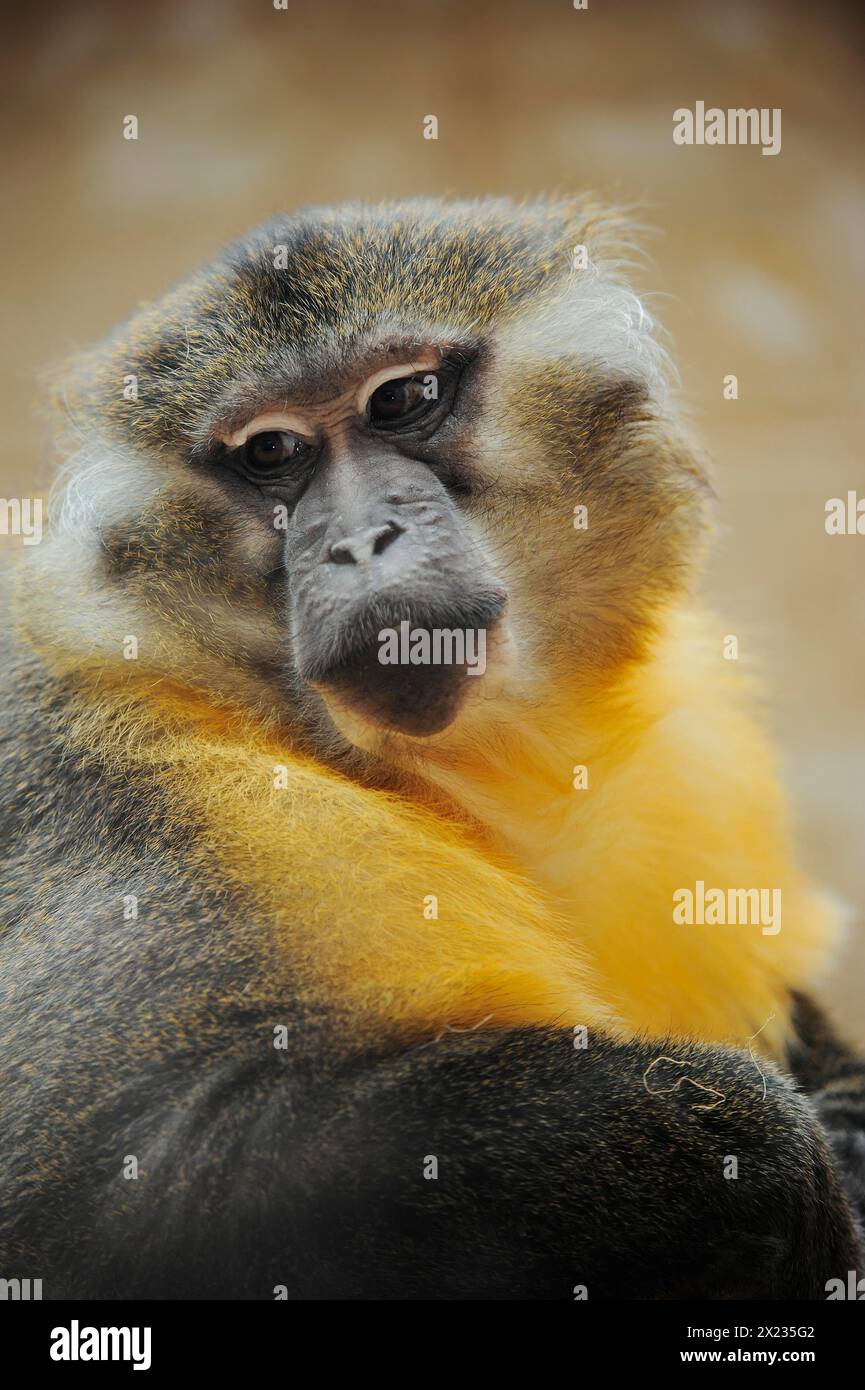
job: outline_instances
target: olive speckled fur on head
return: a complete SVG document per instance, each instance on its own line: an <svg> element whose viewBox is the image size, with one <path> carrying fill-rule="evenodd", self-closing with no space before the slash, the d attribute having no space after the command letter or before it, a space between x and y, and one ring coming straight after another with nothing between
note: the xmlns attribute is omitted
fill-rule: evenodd
<svg viewBox="0 0 865 1390"><path fill-rule="evenodd" d="M611 247L622 221L590 202L539 203L518 209L506 200L448 205L419 201L371 208L359 203L272 219L151 309L147 309L105 349L86 359L79 393L72 382L69 408L95 412L98 423L151 448L195 442L212 409L214 382L235 391L265 392L271 382L284 392L325 390L335 371L390 320L404 342L414 329L420 343L439 324L469 342L559 278L573 245L590 239L599 252ZM144 401L130 413L116 387L129 371L139 374ZM287 266L278 270L273 262L279 247L286 247Z"/></svg>

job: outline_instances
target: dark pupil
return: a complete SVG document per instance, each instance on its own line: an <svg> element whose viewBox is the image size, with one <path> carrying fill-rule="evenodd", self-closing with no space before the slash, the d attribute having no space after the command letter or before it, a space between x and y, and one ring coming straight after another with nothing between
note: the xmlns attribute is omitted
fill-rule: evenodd
<svg viewBox="0 0 865 1390"><path fill-rule="evenodd" d="M373 393L370 403L371 417L375 420L393 420L411 412L424 400L423 386L418 380L409 378L385 383Z"/></svg>
<svg viewBox="0 0 865 1390"><path fill-rule="evenodd" d="M291 435L279 431L267 431L254 436L247 444L247 459L254 466L264 470L277 467L293 456L296 442Z"/></svg>

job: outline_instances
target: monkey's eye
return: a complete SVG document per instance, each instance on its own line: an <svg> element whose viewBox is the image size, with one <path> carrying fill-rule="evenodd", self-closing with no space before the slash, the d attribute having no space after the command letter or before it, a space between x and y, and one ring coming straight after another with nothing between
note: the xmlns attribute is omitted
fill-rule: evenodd
<svg viewBox="0 0 865 1390"><path fill-rule="evenodd" d="M387 381L377 388L370 397L368 409L370 422L379 428L401 425L421 417L434 407L439 398L439 378L433 373L426 374Z"/></svg>
<svg viewBox="0 0 865 1390"><path fill-rule="evenodd" d="M275 430L262 432L251 436L242 447L242 455L246 470L257 477L276 476L306 455L312 447L308 442L292 432Z"/></svg>

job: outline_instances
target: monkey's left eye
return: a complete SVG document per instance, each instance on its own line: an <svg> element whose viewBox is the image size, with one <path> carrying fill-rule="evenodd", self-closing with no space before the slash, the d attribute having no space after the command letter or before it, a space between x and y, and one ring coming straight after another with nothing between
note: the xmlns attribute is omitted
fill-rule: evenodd
<svg viewBox="0 0 865 1390"><path fill-rule="evenodd" d="M258 477L263 477L276 475L308 453L312 446L299 436L287 431L262 431L250 437L243 446L242 455L246 470Z"/></svg>
<svg viewBox="0 0 865 1390"><path fill-rule="evenodd" d="M418 419L434 407L439 398L439 379L434 373L427 374L387 381L377 388L369 398L369 421L378 428L400 425Z"/></svg>

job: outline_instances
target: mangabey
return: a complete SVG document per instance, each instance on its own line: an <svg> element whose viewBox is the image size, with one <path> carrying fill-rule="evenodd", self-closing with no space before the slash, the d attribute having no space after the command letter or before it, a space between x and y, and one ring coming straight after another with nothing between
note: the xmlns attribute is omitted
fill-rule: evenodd
<svg viewBox="0 0 865 1390"><path fill-rule="evenodd" d="M592 1297L825 1297L825 1282L859 1266L859 1231L850 1197L861 1170L861 1069L806 999L836 935L833 912L794 865L773 758L748 715L720 634L691 597L713 495L702 464L678 437L648 314L622 280L623 226L589 201L418 203L308 211L258 229L75 366L64 392L77 442L44 545L23 551L7 675L4 816L8 845L3 973L2 1273L43 1278L45 1297L386 1297L570 1299L579 1285ZM468 659L391 666L379 660L381 634L406 623L409 637L486 637L486 672L470 674ZM699 884L740 905L743 920L682 922L674 896ZM781 891L783 919L754 916L751 890Z"/></svg>

